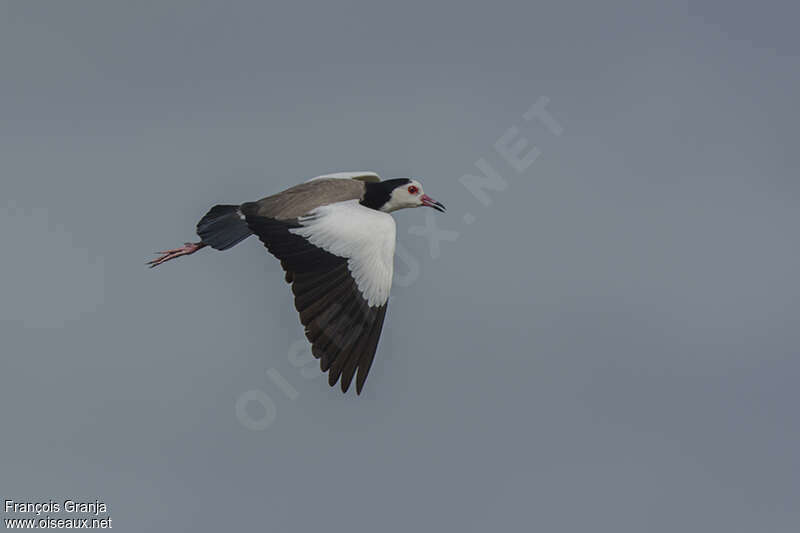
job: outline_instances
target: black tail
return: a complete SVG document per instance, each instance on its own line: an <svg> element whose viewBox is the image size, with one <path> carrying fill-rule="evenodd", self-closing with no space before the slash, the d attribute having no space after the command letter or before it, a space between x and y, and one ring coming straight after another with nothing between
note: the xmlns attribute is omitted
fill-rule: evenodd
<svg viewBox="0 0 800 533"><path fill-rule="evenodd" d="M216 205L203 217L197 225L197 232L204 243L218 250L225 250L234 246L252 234L247 224L239 211L239 206L233 205Z"/></svg>

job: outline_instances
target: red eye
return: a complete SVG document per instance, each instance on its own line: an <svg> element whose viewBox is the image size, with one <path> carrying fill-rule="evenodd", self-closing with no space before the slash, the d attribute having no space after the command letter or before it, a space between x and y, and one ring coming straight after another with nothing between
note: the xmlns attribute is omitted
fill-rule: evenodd
<svg viewBox="0 0 800 533"><path fill-rule="evenodd" d="M413 186L409 186L408 189L407 189L410 194L415 195L419 192L419 189L415 186L411 185Z"/></svg>

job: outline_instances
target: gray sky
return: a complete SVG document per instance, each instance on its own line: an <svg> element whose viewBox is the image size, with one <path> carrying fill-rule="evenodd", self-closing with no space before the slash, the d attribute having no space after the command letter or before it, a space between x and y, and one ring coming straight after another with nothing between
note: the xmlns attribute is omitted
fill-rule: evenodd
<svg viewBox="0 0 800 533"><path fill-rule="evenodd" d="M118 531L285 531L532 530L546 532L796 532L800 527L800 357L798 93L800 89L798 7L767 2L422 2L185 2L0 2L0 162L0 233L4 247L0 301L2 440L0 496L18 500L103 499ZM422 179L426 192L449 206L435 221L449 239L435 247L420 233L428 213L418 210L397 213L401 258L377 359L362 396L340 394L306 359L302 332L277 263L254 238L224 253L206 250L153 271L143 265L152 252L194 239L194 224L212 204L252 201L320 173L365 169ZM487 190L487 206L460 182L481 159L501 176L505 190ZM505 134L536 146L535 161L518 171L494 147ZM542 97L559 128L522 115Z"/></svg>

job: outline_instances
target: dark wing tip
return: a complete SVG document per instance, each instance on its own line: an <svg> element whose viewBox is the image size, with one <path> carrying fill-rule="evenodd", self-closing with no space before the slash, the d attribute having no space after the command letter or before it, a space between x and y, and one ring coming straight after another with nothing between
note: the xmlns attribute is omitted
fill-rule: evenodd
<svg viewBox="0 0 800 533"><path fill-rule="evenodd" d="M339 380L342 392L346 394L355 376L357 395L361 393L376 351L386 311L386 303L378 307L370 307L360 291L348 268L346 258L334 255L313 245L304 238L288 231L298 226L297 220L281 220L255 215L255 204L243 204L240 209L245 215L248 226L280 261L286 273L285 280L291 284L296 308L306 329L306 335L312 345L312 354L320 360L321 371L328 371L328 383L333 388Z"/></svg>
<svg viewBox="0 0 800 533"><path fill-rule="evenodd" d="M343 274L338 275L322 272L316 275L296 276L293 286L296 306L306 330L307 337L312 344L312 354L320 360L320 367L323 372L328 371L328 385L334 387L338 384L343 393L347 393L354 381L357 394L362 390L376 351L386 309L386 304L371 308L363 298L345 265L342 265Z"/></svg>

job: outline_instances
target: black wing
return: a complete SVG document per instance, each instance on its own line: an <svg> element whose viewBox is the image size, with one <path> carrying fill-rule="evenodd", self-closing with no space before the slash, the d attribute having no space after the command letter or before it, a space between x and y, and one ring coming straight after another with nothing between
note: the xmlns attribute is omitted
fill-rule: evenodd
<svg viewBox="0 0 800 533"><path fill-rule="evenodd" d="M385 316L387 304L370 307L360 291L348 268L348 258L335 255L313 245L303 237L288 231L302 226L295 220L288 221L254 215L254 208L244 203L242 210L251 231L256 234L270 252L280 260L295 297L295 305L312 347L312 354L321 360L321 371L329 373L329 386L334 386L341 376L341 390L346 392L356 374L356 392L360 394L374 358Z"/></svg>

